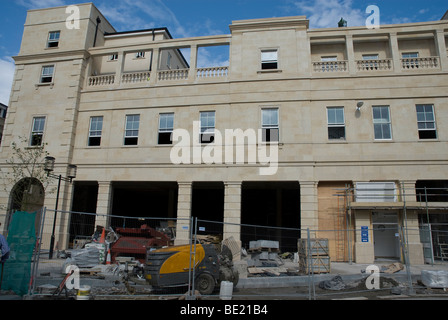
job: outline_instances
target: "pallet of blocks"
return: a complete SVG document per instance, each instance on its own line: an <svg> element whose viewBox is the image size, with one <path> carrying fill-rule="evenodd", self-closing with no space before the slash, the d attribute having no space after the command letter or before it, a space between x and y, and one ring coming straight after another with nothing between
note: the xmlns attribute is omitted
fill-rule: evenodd
<svg viewBox="0 0 448 320"><path fill-rule="evenodd" d="M330 273L331 269L330 257L329 250L329 243L328 239L299 239L298 244L299 268L300 272L306 274L312 274L310 273L319 274Z"/></svg>

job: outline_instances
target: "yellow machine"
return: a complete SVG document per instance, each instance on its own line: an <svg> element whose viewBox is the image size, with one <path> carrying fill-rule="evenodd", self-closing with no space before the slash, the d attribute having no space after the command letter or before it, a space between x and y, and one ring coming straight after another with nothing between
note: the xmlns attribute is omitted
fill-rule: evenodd
<svg viewBox="0 0 448 320"><path fill-rule="evenodd" d="M148 250L146 258L145 272L145 276L149 284L155 288L164 288L188 286L189 282L194 280L192 277L194 268L194 279L195 289L204 295L211 294L219 286L222 281L229 281L234 283L234 287L238 282L238 274L233 267L233 259L231 251L224 245L221 251L214 244L198 244L192 245L174 246L156 250Z"/></svg>

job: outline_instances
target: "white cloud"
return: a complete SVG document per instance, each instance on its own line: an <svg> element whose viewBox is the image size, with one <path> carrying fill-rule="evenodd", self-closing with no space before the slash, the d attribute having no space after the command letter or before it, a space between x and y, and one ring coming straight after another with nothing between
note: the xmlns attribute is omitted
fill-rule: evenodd
<svg viewBox="0 0 448 320"><path fill-rule="evenodd" d="M10 97L11 89L13 81L15 69L15 64L12 58L4 57L0 59L0 74L2 75L0 78L0 102L8 106Z"/></svg>
<svg viewBox="0 0 448 320"><path fill-rule="evenodd" d="M221 32L213 28L213 22L209 19L200 19L187 23L179 21L175 13L161 0L122 0L119 2L110 2L102 1L98 6L99 9L118 31L124 31L146 29L160 27L167 27L174 38L181 38L215 34L221 34Z"/></svg>
<svg viewBox="0 0 448 320"><path fill-rule="evenodd" d="M341 17L348 21L348 26L364 26L367 16L364 11L354 7L353 0L317 0L313 1L309 0L302 0L300 1L293 1L293 7L298 11L297 13L301 15L306 15L310 22L310 28L331 28L338 27L338 22L340 21Z"/></svg>
<svg viewBox="0 0 448 320"><path fill-rule="evenodd" d="M64 0L15 0L16 3L29 9L47 8L52 7L62 6L66 5Z"/></svg>

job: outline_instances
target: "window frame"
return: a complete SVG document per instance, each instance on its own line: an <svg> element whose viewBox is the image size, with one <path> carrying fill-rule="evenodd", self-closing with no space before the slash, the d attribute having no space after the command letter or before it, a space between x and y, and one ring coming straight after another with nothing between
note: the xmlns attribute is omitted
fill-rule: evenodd
<svg viewBox="0 0 448 320"><path fill-rule="evenodd" d="M403 67L408 68L406 69L413 68L419 68L419 63L420 53L418 52L403 52L401 55L402 60L408 60L406 61L402 61L403 63Z"/></svg>
<svg viewBox="0 0 448 320"><path fill-rule="evenodd" d="M262 71L279 70L279 49L277 48L269 48L264 49L260 49L260 62L261 69ZM268 54L270 53L275 53L276 57L276 59L275 60L271 59L265 59L263 55Z"/></svg>
<svg viewBox="0 0 448 320"><path fill-rule="evenodd" d="M140 121L141 119L140 114L127 114L125 118L125 124L124 141L124 145L127 146L137 146L138 144ZM137 123L137 127L134 127L130 128L127 126L131 123L133 124ZM137 121L135 120L130 121L128 120L132 117L138 117ZM132 133L133 134L128 134L128 133ZM133 133L137 133L136 135Z"/></svg>
<svg viewBox="0 0 448 320"><path fill-rule="evenodd" d="M32 122L31 132L30 137L30 141L29 143L31 147L41 147L43 144L43 139L45 131L46 123L46 116L34 116ZM38 120L43 120L43 123L39 124L40 125L36 128L37 119ZM39 137L37 141L36 137Z"/></svg>
<svg viewBox="0 0 448 320"><path fill-rule="evenodd" d="M174 130L174 112L167 112L165 113L160 113L159 116L158 137L158 145L172 145L173 143L172 138L172 134ZM171 122L166 122L166 127L162 127L162 119L169 116L173 118L169 121ZM167 124L171 123L172 125L171 127ZM167 138L169 133L169 139Z"/></svg>
<svg viewBox="0 0 448 320"><path fill-rule="evenodd" d="M261 120L262 138L262 142L265 143L279 143L280 141L280 112L278 107L262 107L261 110ZM274 111L276 112L277 122L275 123L265 123L264 120L265 120L264 113L270 111ZM277 131L276 141L275 139L275 135L271 135L272 131Z"/></svg>
<svg viewBox="0 0 448 320"><path fill-rule="evenodd" d="M104 121L104 117L102 116L93 116L91 117L90 118L89 132L88 141L88 146L91 147L96 147L101 146L102 134L103 127ZM93 120L95 119L101 119L101 126L100 128L96 127L94 131L92 128L93 123L94 124ZM98 133L99 131L99 135L97 134L92 134L93 132Z"/></svg>
<svg viewBox="0 0 448 320"><path fill-rule="evenodd" d="M201 111L199 116L200 126L200 133L199 142L202 144L209 144L214 142L215 133L216 125L216 111ZM209 125L208 119L210 119L209 115L213 115L213 125ZM205 127L203 124L203 115L208 117L207 118L207 124Z"/></svg>
<svg viewBox="0 0 448 320"><path fill-rule="evenodd" d="M389 141L393 139L392 128L392 121L391 117L390 106L386 105L378 105L376 106L372 106L372 114L374 133L374 140L379 141ZM388 128L390 138L384 137L384 128L385 124ZM375 119L375 110L381 108L380 114L381 118L377 119L376 117ZM376 128L381 125L381 137L377 137L377 132ZM382 117L384 108L387 108L387 113L388 119L386 119Z"/></svg>
<svg viewBox="0 0 448 320"><path fill-rule="evenodd" d="M42 84L50 84L54 83L55 65L44 65L43 67L42 65L41 71L39 83ZM51 75L49 74L44 73L47 67L52 69ZM48 80L50 81L47 81Z"/></svg>
<svg viewBox="0 0 448 320"><path fill-rule="evenodd" d="M345 112L345 108L340 106L335 106L337 107L327 107L327 118L328 136L328 140L333 141L345 141L346 139L346 131ZM342 122L338 122L330 123L330 113L329 115L330 110L341 110L342 112L342 117L343 121ZM332 135L330 131L334 128L344 128L343 137L337 138L331 138ZM335 118L337 119L338 118L337 114L335 114Z"/></svg>
<svg viewBox="0 0 448 320"><path fill-rule="evenodd" d="M139 51L141 52L136 52L135 55L135 59L145 59L146 53L145 51Z"/></svg>
<svg viewBox="0 0 448 320"><path fill-rule="evenodd" d="M436 121L435 108L434 104L417 104L416 106L417 120L417 125L419 137L419 140L434 140L438 139L437 125ZM424 112L425 117L424 121L419 120L419 111L419 107L424 107ZM428 121L427 116L428 112L426 111L426 107L431 107L431 114L433 119ZM424 136L423 133L427 133L428 132L434 132L434 135L428 136ZM433 128L427 128L427 124L430 124L428 123L433 123ZM425 128L420 128L420 127L421 122L425 124Z"/></svg>
<svg viewBox="0 0 448 320"><path fill-rule="evenodd" d="M118 58L119 54L117 53L115 53L108 56L108 61L118 61Z"/></svg>
<svg viewBox="0 0 448 320"><path fill-rule="evenodd" d="M379 67L379 63L378 61L380 60L379 55L378 53L374 54L364 54L362 55L362 59L367 65L367 67L377 70Z"/></svg>
<svg viewBox="0 0 448 320"><path fill-rule="evenodd" d="M47 44L46 48L57 48L59 47L61 31L60 30L58 31L51 31L48 33ZM51 35L56 34L58 35L57 39L52 39ZM57 45L54 45L55 44Z"/></svg>

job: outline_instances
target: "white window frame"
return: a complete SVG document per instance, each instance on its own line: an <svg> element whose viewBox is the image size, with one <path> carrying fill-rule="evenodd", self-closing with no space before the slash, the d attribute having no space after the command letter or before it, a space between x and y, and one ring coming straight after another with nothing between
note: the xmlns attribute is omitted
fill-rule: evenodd
<svg viewBox="0 0 448 320"><path fill-rule="evenodd" d="M374 139L377 140L392 140L392 123L390 110L390 106L389 106L383 105L385 106L373 106L372 109L372 113L374 129ZM381 118L375 118L375 110L381 108L380 111ZM384 137L384 128L387 127L389 132L390 138ZM377 131L376 129L379 125L381 128L381 137L377 137L376 133ZM386 107L387 111L387 117L389 118L385 119L383 116L382 118L383 112L383 111Z"/></svg>
<svg viewBox="0 0 448 320"><path fill-rule="evenodd" d="M378 64L379 58L379 54L363 54L362 56L362 60L365 61L365 62L369 68L371 68L378 69L379 67L379 62Z"/></svg>
<svg viewBox="0 0 448 320"><path fill-rule="evenodd" d="M279 108L277 107L263 107L261 110L261 118L262 138L262 142L265 143L276 143L280 142L280 115ZM276 113L277 121L271 121L265 122L265 112L274 112ZM276 130L277 132L277 136L276 138L271 136L271 132ZM268 138L266 133L268 129L270 133L269 136L269 140L266 138Z"/></svg>
<svg viewBox="0 0 448 320"><path fill-rule="evenodd" d="M408 69L413 68L418 68L419 66L419 52L406 52L402 53L402 59L406 61L403 61L403 67Z"/></svg>
<svg viewBox="0 0 448 320"><path fill-rule="evenodd" d="M118 53L113 53L115 54L111 54L108 59L108 61L118 61Z"/></svg>
<svg viewBox="0 0 448 320"><path fill-rule="evenodd" d="M279 49L277 48L273 48L269 49L261 49L261 69L262 71L277 70L279 69ZM269 67L267 66L272 65L275 64L275 68L273 67Z"/></svg>
<svg viewBox="0 0 448 320"><path fill-rule="evenodd" d="M216 111L201 111L200 114L200 135L199 140L201 144L205 144L212 143L214 142L214 138L216 125ZM213 118L211 119L213 119L212 126L209 122L209 119ZM206 141L204 138L205 134L208 138ZM207 120L205 124L205 126L203 120Z"/></svg>
<svg viewBox="0 0 448 320"><path fill-rule="evenodd" d="M46 122L46 116L37 116L33 117L31 133L30 140L30 146L35 147L39 147L43 145L43 138L45 130ZM39 139L39 143L37 144L33 141L35 141L35 137L40 137Z"/></svg>
<svg viewBox="0 0 448 320"><path fill-rule="evenodd" d="M140 51L142 52L136 52L135 57L137 59L144 59L146 54L144 51Z"/></svg>
<svg viewBox="0 0 448 320"><path fill-rule="evenodd" d="M419 140L433 140L438 138L435 110L434 104L418 104L416 105L417 117L417 121L419 136ZM428 138L422 137L421 133L426 131L427 132L434 131L435 137ZM423 113L418 111L419 107L423 107L424 109L424 119L419 119L419 114ZM430 113L426 111L427 107L431 107L431 113ZM429 123L433 124L433 128L428 128L428 124L431 124ZM433 119L427 117L428 114L431 114L432 118Z"/></svg>
<svg viewBox="0 0 448 320"><path fill-rule="evenodd" d="M125 121L125 130L124 145L138 145L139 130L140 122L140 114L128 114L130 115L126 115ZM131 144L127 143L127 139L136 139L136 143ZM131 124L132 122L133 127L129 129L128 125ZM131 121L129 121L129 120L131 116L135 119ZM138 126L134 127L134 125L136 122ZM138 117L138 118L134 118L136 117Z"/></svg>
<svg viewBox="0 0 448 320"><path fill-rule="evenodd" d="M322 71L325 72L334 71L338 71L338 57L336 56L322 56L321 58L321 62L333 62L333 63L322 64Z"/></svg>
<svg viewBox="0 0 448 320"><path fill-rule="evenodd" d="M160 135L163 134L172 134L174 130L174 112L168 113L170 112L166 113L163 113L159 114L159 118L158 139L158 144L161 145L171 145L172 143L172 135L170 139L171 143L161 143L161 140ZM167 121L164 122L166 123L163 123L166 118L166 117L170 117L173 119L169 122L173 123L169 126Z"/></svg>
<svg viewBox="0 0 448 320"><path fill-rule="evenodd" d="M59 46L60 40L60 36L61 32L59 31L51 31L50 33L49 31L47 42L47 48L58 48ZM57 33L57 38L52 38L52 35L56 35ZM56 45L51 45L53 44L58 44Z"/></svg>
<svg viewBox="0 0 448 320"><path fill-rule="evenodd" d="M99 146L101 145L102 133L103 125L104 121L104 117L102 116L92 116L90 119L89 134L89 138L88 145L91 146ZM99 138L99 144L97 145L92 145L91 140L93 138ZM101 125L99 129L98 124L100 122L95 122L93 121L97 119L101 119ZM95 123L95 129L93 126Z"/></svg>
<svg viewBox="0 0 448 320"><path fill-rule="evenodd" d="M55 65L44 65L46 66L42 66L40 80L40 84L50 84L54 82L54 77ZM46 72L47 70L51 70L51 73ZM45 79L49 79L51 81L44 81Z"/></svg>
<svg viewBox="0 0 448 320"><path fill-rule="evenodd" d="M345 113L345 109L346 108L338 106L340 107L327 107L327 114L328 134L328 139L332 141L345 140L346 140L346 132ZM329 114L330 110L342 110L342 122L338 122L336 121L332 123L330 120ZM344 135L343 137L338 139L334 138L330 138L330 129L332 128L344 128Z"/></svg>

